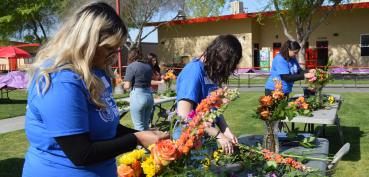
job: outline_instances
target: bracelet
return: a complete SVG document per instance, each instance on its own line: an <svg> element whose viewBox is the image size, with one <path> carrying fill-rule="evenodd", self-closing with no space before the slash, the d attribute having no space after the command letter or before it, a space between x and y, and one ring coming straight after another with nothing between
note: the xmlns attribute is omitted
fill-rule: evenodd
<svg viewBox="0 0 369 177"><path fill-rule="evenodd" d="M221 132L219 129L217 133L214 137L218 139L217 136L218 138L218 136Z"/></svg>

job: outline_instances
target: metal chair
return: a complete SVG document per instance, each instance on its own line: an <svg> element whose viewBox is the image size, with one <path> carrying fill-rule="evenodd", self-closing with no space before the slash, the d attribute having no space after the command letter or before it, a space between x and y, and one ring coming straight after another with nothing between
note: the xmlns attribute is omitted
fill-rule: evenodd
<svg viewBox="0 0 369 177"><path fill-rule="evenodd" d="M350 143L345 143L347 144L344 144L341 148L334 156L332 161L328 164L327 169L327 174L328 176L332 176L334 174L335 170L335 168L340 160L341 160L343 156L349 152L350 148Z"/></svg>

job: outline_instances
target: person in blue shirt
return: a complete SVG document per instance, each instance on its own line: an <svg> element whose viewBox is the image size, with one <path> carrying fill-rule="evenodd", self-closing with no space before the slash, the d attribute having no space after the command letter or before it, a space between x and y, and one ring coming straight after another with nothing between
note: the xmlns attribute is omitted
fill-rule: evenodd
<svg viewBox="0 0 369 177"><path fill-rule="evenodd" d="M189 113L196 108L196 107L202 100L208 96L210 92L215 90L224 83L227 83L229 77L235 70L242 57L242 46L236 37L232 35L220 35L207 47L205 51L199 58L195 59L186 65L178 76L176 84L177 99L177 114L185 119ZM216 124L219 126L219 130L214 127L207 128L205 131L211 136L216 137L218 142L226 153L233 153L233 145L239 142L238 141L229 128L222 115L217 118ZM173 136L174 139L179 138L178 131ZM179 128L175 130L179 131Z"/></svg>
<svg viewBox="0 0 369 177"><path fill-rule="evenodd" d="M31 82L28 89L28 99L25 124L25 130L29 145L25 158L22 176L29 177L117 177L115 157L120 154L133 150L139 144L146 147L162 139L169 138L168 134L158 131L145 131L141 132L122 126L119 122L119 113L112 94L111 74L111 65L116 61L118 49L126 41L127 29L123 22L112 7L104 3L91 3L81 8L70 18L47 44L37 53L36 60L30 69Z"/></svg>
<svg viewBox="0 0 369 177"><path fill-rule="evenodd" d="M301 48L298 42L294 41L286 40L288 41L284 42L280 50L279 54L277 54L273 60L270 75L265 85L265 95L271 95L272 91L275 90L274 79L282 80L282 87L283 91L287 96L291 92L295 81L307 79L314 77L315 69L307 70L302 70L296 58Z"/></svg>

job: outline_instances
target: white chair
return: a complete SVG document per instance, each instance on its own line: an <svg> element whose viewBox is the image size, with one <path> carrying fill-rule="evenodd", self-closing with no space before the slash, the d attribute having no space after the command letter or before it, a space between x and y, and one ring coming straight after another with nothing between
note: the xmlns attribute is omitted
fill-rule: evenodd
<svg viewBox="0 0 369 177"><path fill-rule="evenodd" d="M328 164L327 169L327 175L330 176L333 174L338 163L344 155L348 153L350 149L350 143L345 143L347 144L344 144L341 148L334 156L332 161Z"/></svg>

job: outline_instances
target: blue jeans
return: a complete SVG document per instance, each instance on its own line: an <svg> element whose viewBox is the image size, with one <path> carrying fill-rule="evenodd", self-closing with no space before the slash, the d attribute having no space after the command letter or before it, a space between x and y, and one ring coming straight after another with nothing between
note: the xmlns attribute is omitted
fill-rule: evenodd
<svg viewBox="0 0 369 177"><path fill-rule="evenodd" d="M133 122L134 128L135 129L140 131L149 129L149 125L151 112L153 108L154 102L153 96L150 88L133 88L130 94L130 109L131 117Z"/></svg>

